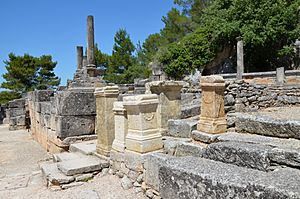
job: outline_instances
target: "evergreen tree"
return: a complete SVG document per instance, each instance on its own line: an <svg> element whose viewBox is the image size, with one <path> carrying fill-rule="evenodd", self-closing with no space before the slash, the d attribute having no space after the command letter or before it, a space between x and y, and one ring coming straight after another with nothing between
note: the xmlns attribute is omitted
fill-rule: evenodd
<svg viewBox="0 0 300 199"><path fill-rule="evenodd" d="M52 61L52 57L44 55L40 57L34 57L24 53L24 56L17 56L12 53L8 56L10 60L4 61L7 72L2 77L6 80L1 85L2 88L8 89L14 93L20 94L37 89L52 89L59 85L60 79L56 77L53 71L57 63Z"/></svg>

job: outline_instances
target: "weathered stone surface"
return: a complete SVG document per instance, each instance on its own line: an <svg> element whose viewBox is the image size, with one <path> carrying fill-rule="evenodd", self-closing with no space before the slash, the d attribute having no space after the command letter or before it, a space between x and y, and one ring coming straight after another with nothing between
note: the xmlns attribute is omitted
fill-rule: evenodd
<svg viewBox="0 0 300 199"><path fill-rule="evenodd" d="M67 189L75 187L80 186L84 184L84 182L73 182L69 184L65 184L60 187L63 189Z"/></svg>
<svg viewBox="0 0 300 199"><path fill-rule="evenodd" d="M64 152L62 153L53 154L53 161L56 162L69 161L67 160L79 159L83 157L84 156L79 153L74 153Z"/></svg>
<svg viewBox="0 0 300 199"><path fill-rule="evenodd" d="M59 116L57 117L56 132L58 137L63 138L69 137L72 136L77 136L81 135L94 134L95 130L95 117L93 116Z"/></svg>
<svg viewBox="0 0 300 199"><path fill-rule="evenodd" d="M11 117L15 117L25 115L25 111L26 113L25 108L26 107L21 107L23 108L10 108L8 109L9 113L10 118Z"/></svg>
<svg viewBox="0 0 300 199"><path fill-rule="evenodd" d="M180 143L185 142L191 142L191 139L187 138L181 138L167 137L163 137L163 149L164 153L171 155L174 155L177 147Z"/></svg>
<svg viewBox="0 0 300 199"><path fill-rule="evenodd" d="M123 105L123 102L114 102L114 106L113 111L114 111L115 129L115 138L113 142L112 147L113 149L120 152L124 152L125 148L125 144L126 136L128 132L128 126L127 113Z"/></svg>
<svg viewBox="0 0 300 199"><path fill-rule="evenodd" d="M269 146L254 144L234 142L222 142L218 143L215 143L208 145L203 154L203 157L206 158L227 163L234 164L238 166L246 167L259 170L266 171L270 169L270 161L268 157L269 152L272 148Z"/></svg>
<svg viewBox="0 0 300 199"><path fill-rule="evenodd" d="M96 105L94 93L85 91L84 90L80 91L72 90L74 91L61 91L57 92L56 97L56 102L55 104L57 108L57 114L61 116L77 116L92 115L96 115Z"/></svg>
<svg viewBox="0 0 300 199"><path fill-rule="evenodd" d="M16 99L12 101L10 101L8 107L11 108L24 108L25 106L25 99L23 98L21 99Z"/></svg>
<svg viewBox="0 0 300 199"><path fill-rule="evenodd" d="M181 142L183 143L178 144L175 152L175 156L180 157L185 156L202 157L204 149L204 146L199 144L189 143Z"/></svg>
<svg viewBox="0 0 300 199"><path fill-rule="evenodd" d="M164 134L166 134L166 136L180 137L185 138L189 138L191 134L191 132L197 128L197 124L199 119L199 117L193 117L193 118L177 120L173 120L173 119L168 120L168 131Z"/></svg>
<svg viewBox="0 0 300 199"><path fill-rule="evenodd" d="M43 175L47 181L51 183L53 185L59 185L69 183L74 181L76 179L72 176L68 176L64 175L61 171L59 171L57 167L57 163L53 163L51 164L46 164L41 166L41 168Z"/></svg>
<svg viewBox="0 0 300 199"><path fill-rule="evenodd" d="M275 148L270 151L269 157L271 162L276 164L289 166L294 167L300 167L300 145L298 149L280 148Z"/></svg>
<svg viewBox="0 0 300 199"><path fill-rule="evenodd" d="M162 142L162 136L159 130L157 114L158 99L156 94L143 94L145 95L140 95L124 97L124 101L123 104L127 112L128 120L128 133L126 137L126 150L128 150L140 153L146 153L161 149L163 145Z"/></svg>
<svg viewBox="0 0 300 199"><path fill-rule="evenodd" d="M101 88L97 88L94 94L95 94L97 107L96 128L96 133L98 137L97 145L97 149L96 150L98 154L108 157L115 137L115 131L114 133L115 127L113 105L117 100L119 92L118 86L108 86Z"/></svg>
<svg viewBox="0 0 300 199"><path fill-rule="evenodd" d="M75 181L80 182L78 181L87 182L89 179L90 181L93 177L93 174L92 173L88 173L86 174L82 174L78 176L76 176Z"/></svg>
<svg viewBox="0 0 300 199"><path fill-rule="evenodd" d="M77 152L87 155L91 155L96 152L96 140L91 140L93 141L87 141L79 143L75 143L70 145L70 149L68 149L72 152Z"/></svg>
<svg viewBox="0 0 300 199"><path fill-rule="evenodd" d="M236 128L238 132L244 132L264 135L287 138L295 138L300 139L300 120L296 120L291 118L289 120L283 119L278 119L261 112L257 112L259 113L237 113L235 114L236 118Z"/></svg>
<svg viewBox="0 0 300 199"><path fill-rule="evenodd" d="M54 95L54 91L46 90L39 90L32 92L33 93L32 96L32 100L36 102L39 102L50 101L50 98Z"/></svg>
<svg viewBox="0 0 300 199"><path fill-rule="evenodd" d="M98 158L90 156L91 157L86 157L79 159L72 160L60 162L58 163L57 164L58 169L64 173L66 175L71 176L69 175L81 174L90 172L94 171L98 171L102 169L103 168L103 164L107 164L108 163Z"/></svg>
<svg viewBox="0 0 300 199"><path fill-rule="evenodd" d="M159 170L159 190L162 198L166 199L181 198L263 198L300 198L300 174L299 170L291 169L284 169L274 172L270 172L266 173L261 171L240 167L210 160L199 158L185 157L183 158L173 158L163 162L163 166Z"/></svg>
<svg viewBox="0 0 300 199"><path fill-rule="evenodd" d="M82 191L78 194L77 192L74 196L75 199L101 199L98 193L94 190L84 190Z"/></svg>
<svg viewBox="0 0 300 199"><path fill-rule="evenodd" d="M192 131L191 137L196 141L198 141L206 143L212 143L217 141L218 136L222 135L220 134L211 134L199 131L197 130L193 130L195 131Z"/></svg>
<svg viewBox="0 0 300 199"><path fill-rule="evenodd" d="M133 187L132 181L126 176L124 176L121 181L121 185L125 191L126 190L127 190Z"/></svg>
<svg viewBox="0 0 300 199"><path fill-rule="evenodd" d="M225 133L227 126L225 114L224 103L224 96L225 84L224 80L221 76L213 75L210 76L202 76L200 85L202 90L201 113L199 122L197 128L197 130L204 132L213 134L220 133Z"/></svg>
<svg viewBox="0 0 300 199"><path fill-rule="evenodd" d="M160 168L168 158L168 156L164 154L152 153L154 154L149 155L146 160L145 163L145 174L144 172L145 177L145 181L147 185L158 191L159 191L159 170Z"/></svg>

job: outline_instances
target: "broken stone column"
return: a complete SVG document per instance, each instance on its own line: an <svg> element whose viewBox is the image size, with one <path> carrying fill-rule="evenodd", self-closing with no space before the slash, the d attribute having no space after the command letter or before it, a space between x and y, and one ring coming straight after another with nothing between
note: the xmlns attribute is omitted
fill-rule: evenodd
<svg viewBox="0 0 300 199"><path fill-rule="evenodd" d="M153 81L155 82L150 82L146 84L146 92L149 93L157 94L159 99L159 103L157 111L158 113L158 125L161 133L164 135L168 128L168 120L171 119L179 119L181 114L181 90L185 83L182 81Z"/></svg>
<svg viewBox="0 0 300 199"><path fill-rule="evenodd" d="M202 76L200 85L202 90L201 109L201 113L199 122L197 126L197 130L203 132L212 134L223 133L226 131L227 126L224 107L224 98L225 82L222 76L215 75L209 76Z"/></svg>
<svg viewBox="0 0 300 199"><path fill-rule="evenodd" d="M113 110L114 112L115 130L115 138L113 142L112 147L113 149L119 152L124 152L125 148L125 139L128 131L128 127L127 114L126 110L123 105L123 102L114 102L114 106Z"/></svg>
<svg viewBox="0 0 300 199"><path fill-rule="evenodd" d="M126 151L132 151L141 154L154 151L161 149L163 145L162 142L162 136L159 130L157 123L157 108L159 103L158 98L156 94L144 94L140 95L124 97L124 101L123 104L127 112L128 118L128 133L126 137L126 141L125 143L126 147Z"/></svg>
<svg viewBox="0 0 300 199"><path fill-rule="evenodd" d="M109 156L113 141L115 137L115 127L113 107L114 102L116 102L119 94L119 91L118 86L105 86L107 87L98 88L95 90L96 104L96 114L97 112L96 121L96 133L98 138L97 145L97 153L103 156Z"/></svg>
<svg viewBox="0 0 300 199"><path fill-rule="evenodd" d="M83 68L83 47L81 46L77 46L77 69L79 70Z"/></svg>
<svg viewBox="0 0 300 199"><path fill-rule="evenodd" d="M243 46L243 42L240 36L239 38L238 36L237 41L237 79L240 80L243 78L244 68L244 55Z"/></svg>
<svg viewBox="0 0 300 199"><path fill-rule="evenodd" d="M92 17L91 15L87 17L87 65L90 67L95 67L94 49L94 22L93 15Z"/></svg>
<svg viewBox="0 0 300 199"><path fill-rule="evenodd" d="M276 84L279 85L283 85L285 81L285 72L284 67L280 67L276 68Z"/></svg>
<svg viewBox="0 0 300 199"><path fill-rule="evenodd" d="M83 56L82 66L85 67L87 66L87 56Z"/></svg>

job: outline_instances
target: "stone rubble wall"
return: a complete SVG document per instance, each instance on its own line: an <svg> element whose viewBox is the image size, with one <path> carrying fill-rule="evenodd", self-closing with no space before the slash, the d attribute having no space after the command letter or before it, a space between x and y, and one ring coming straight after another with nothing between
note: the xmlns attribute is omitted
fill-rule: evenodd
<svg viewBox="0 0 300 199"><path fill-rule="evenodd" d="M46 150L52 153L61 152L69 149L70 140L83 139L90 139L89 135L94 135L95 129L95 99L92 91L83 89L83 90L72 90L57 91L57 92L46 90L40 91L36 91L28 93L28 106L31 124L30 128L33 136Z"/></svg>
<svg viewBox="0 0 300 199"><path fill-rule="evenodd" d="M26 129L28 126L28 116L26 113L26 99L24 98L20 98L22 99L16 99L12 101L9 102L7 112L7 116L9 123L9 130L13 130Z"/></svg>

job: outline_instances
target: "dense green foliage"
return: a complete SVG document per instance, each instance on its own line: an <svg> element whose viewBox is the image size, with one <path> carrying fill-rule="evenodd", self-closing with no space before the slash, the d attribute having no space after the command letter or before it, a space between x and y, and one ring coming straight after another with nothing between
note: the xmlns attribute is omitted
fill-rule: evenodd
<svg viewBox="0 0 300 199"><path fill-rule="evenodd" d="M181 7L181 12L173 8L163 19L165 26L159 33L155 34L154 47L149 46L154 50L148 50L147 42L152 39L153 35L150 35L143 45L143 56L148 63L152 60L157 60L163 64L165 72L170 76L177 79L190 72L196 69L202 70L206 67L228 58L234 60L237 37L242 37L244 42L245 62L246 71L260 71L273 70L279 66L291 67L294 55L293 44L299 36L300 29L299 24L298 6L300 5L300 0L296 0L292 1L288 0L175 0L174 3ZM231 52L225 53L226 57L224 55L224 51L229 49Z"/></svg>
<svg viewBox="0 0 300 199"><path fill-rule="evenodd" d="M1 91L0 94L0 105L2 104L6 104L10 101L16 99L21 98L21 95L17 93L13 92L5 91Z"/></svg>
<svg viewBox="0 0 300 199"><path fill-rule="evenodd" d="M5 92L1 95L7 95L8 98L12 96L18 96L26 92L35 90L36 89L40 90L45 89L53 89L60 84L60 79L55 75L53 71L57 63L52 61L52 57L48 55L44 55L40 57L34 57L27 54L23 56L17 56L10 52L9 56L9 60L5 61L5 65L7 72L3 75L4 81L1 85L1 87L9 90L13 93Z"/></svg>
<svg viewBox="0 0 300 199"><path fill-rule="evenodd" d="M134 54L136 47L132 42L129 35L125 29L121 29L116 32L114 39L115 42L113 48L112 54L111 56L101 53L99 49L96 55L96 62L99 62L103 66L107 68L107 70L103 78L108 81L121 84L126 83L133 83L135 78L146 78L149 76L150 72L147 66L138 58Z"/></svg>

